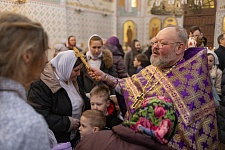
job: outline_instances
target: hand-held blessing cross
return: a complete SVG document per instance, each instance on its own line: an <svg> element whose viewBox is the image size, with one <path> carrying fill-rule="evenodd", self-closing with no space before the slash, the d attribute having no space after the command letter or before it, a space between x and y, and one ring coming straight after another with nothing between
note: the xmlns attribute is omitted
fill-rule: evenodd
<svg viewBox="0 0 225 150"><path fill-rule="evenodd" d="M83 63L88 71L90 71L90 66L86 61L83 54L79 52L79 51L76 47L72 48L74 49L75 55L78 59L79 57Z"/></svg>
<svg viewBox="0 0 225 150"><path fill-rule="evenodd" d="M79 52L79 51L75 46L73 49L75 53L75 55L76 57L81 59L81 60L85 66L87 70L88 71L92 71L90 68L90 66L86 61L83 54ZM96 76L95 79L97 81L99 81L98 76Z"/></svg>

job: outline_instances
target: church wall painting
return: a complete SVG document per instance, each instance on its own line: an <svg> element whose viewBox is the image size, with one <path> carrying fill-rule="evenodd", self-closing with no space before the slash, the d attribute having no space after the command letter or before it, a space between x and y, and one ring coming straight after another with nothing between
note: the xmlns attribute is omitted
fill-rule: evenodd
<svg viewBox="0 0 225 150"><path fill-rule="evenodd" d="M225 33L225 17L224 15L223 19L222 32L223 33Z"/></svg>
<svg viewBox="0 0 225 150"><path fill-rule="evenodd" d="M124 25L124 31L123 29L124 37L124 44L127 48L127 46L131 47L132 43L132 42L136 37L136 27L135 23L131 20L129 20L125 22Z"/></svg>
<svg viewBox="0 0 225 150"><path fill-rule="evenodd" d="M160 19L155 17L156 18L152 18L149 23L149 39L150 39L156 36L159 31L160 31L161 27L161 23Z"/></svg>
<svg viewBox="0 0 225 150"><path fill-rule="evenodd" d="M172 17L168 17L164 20L163 24L163 28L171 26L177 26L177 22L176 18Z"/></svg>

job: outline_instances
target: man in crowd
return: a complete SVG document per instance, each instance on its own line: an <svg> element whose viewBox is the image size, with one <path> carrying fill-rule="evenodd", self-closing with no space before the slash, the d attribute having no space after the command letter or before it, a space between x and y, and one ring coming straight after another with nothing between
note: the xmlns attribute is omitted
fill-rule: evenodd
<svg viewBox="0 0 225 150"><path fill-rule="evenodd" d="M122 95L124 99L118 98L122 113L126 113L125 120L129 120L134 111L139 108L144 99L153 96L163 96L171 98L175 106L175 109L178 116L178 130L168 146L178 149L190 149L194 150L207 149L218 149L218 138L216 116L209 73L207 65L207 51L203 48L192 48L185 50L188 36L185 29L178 27L168 27L161 30L156 36L152 48L151 65L145 68L139 73L130 77L132 78L117 79L104 73L97 69L91 68L93 70L88 73L94 78L98 77L98 79L103 81Z"/></svg>
<svg viewBox="0 0 225 150"><path fill-rule="evenodd" d="M225 59L224 61L225 55L225 34L224 33L220 35L219 35L217 39L219 46L220 47L216 50L215 51L216 55L217 54L219 61L219 67L218 65L219 69L221 69L223 71L225 67Z"/></svg>

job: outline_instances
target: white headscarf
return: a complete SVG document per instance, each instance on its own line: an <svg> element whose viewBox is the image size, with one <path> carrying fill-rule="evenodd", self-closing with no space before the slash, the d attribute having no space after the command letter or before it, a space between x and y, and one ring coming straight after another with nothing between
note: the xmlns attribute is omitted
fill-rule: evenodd
<svg viewBox="0 0 225 150"><path fill-rule="evenodd" d="M75 52L73 50L69 50L67 51L61 52L56 55L56 57L55 57L50 61L53 66L54 68L55 66L57 76L59 77L59 80L64 81L64 82L69 80L70 78L71 73L77 59L75 56Z"/></svg>
<svg viewBox="0 0 225 150"><path fill-rule="evenodd" d="M88 64L92 67L96 68L100 68L101 64L102 59L101 61L101 59L97 60L93 60L89 58L97 59L102 57L102 51L99 55L99 56L96 57L95 55L94 57L90 49L90 41L92 37L96 36L101 38L102 39L99 35L95 34L91 36L88 41L88 50L86 54Z"/></svg>
<svg viewBox="0 0 225 150"><path fill-rule="evenodd" d="M219 61L217 55L214 51L207 49L207 54L212 54L214 57L215 61L215 65L219 65Z"/></svg>
<svg viewBox="0 0 225 150"><path fill-rule="evenodd" d="M72 117L78 119L80 119L81 114L84 103L76 88L75 88L73 83L71 79L70 78L71 73L77 59L75 56L75 52L72 50L67 50L69 51L65 51L58 53L58 55L50 61L53 66L55 67L56 71L56 75L59 81L61 86L65 89L70 99L72 106ZM72 130L70 138L72 139L75 137L76 133L77 130ZM67 81L68 81L68 83L64 82Z"/></svg>

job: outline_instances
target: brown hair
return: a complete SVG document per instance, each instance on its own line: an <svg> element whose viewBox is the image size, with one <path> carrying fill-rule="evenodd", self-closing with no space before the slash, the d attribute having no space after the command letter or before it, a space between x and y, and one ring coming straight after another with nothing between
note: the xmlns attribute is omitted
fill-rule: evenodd
<svg viewBox="0 0 225 150"><path fill-rule="evenodd" d="M87 110L83 112L82 115L84 117L89 119L90 121L91 128L92 127L98 127L100 131L101 130L104 129L105 125L106 127L106 118L102 111L96 110Z"/></svg>
<svg viewBox="0 0 225 150"><path fill-rule="evenodd" d="M24 78L24 73L33 72L26 68L24 64L23 57L24 53L28 52L32 52L32 59L31 64L34 65L34 69L39 68L44 65L46 60L41 59L39 58L44 58L45 53L48 48L48 38L47 34L44 30L40 23L37 23L32 21L26 17L22 15L17 14L13 13L5 12L0 14L0 76L10 77L11 78L20 80Z"/></svg>
<svg viewBox="0 0 225 150"><path fill-rule="evenodd" d="M201 34L201 29L197 26L192 26L190 29L190 31L193 35L194 32L198 30L198 32L199 30Z"/></svg>
<svg viewBox="0 0 225 150"><path fill-rule="evenodd" d="M224 33L223 33L219 35L217 39L218 44L220 45L220 40L222 40L223 39Z"/></svg>
<svg viewBox="0 0 225 150"><path fill-rule="evenodd" d="M138 60L137 61L141 62L141 66L144 67L146 67L148 64L149 63L148 60L147 56L144 54L138 54L134 57Z"/></svg>
<svg viewBox="0 0 225 150"><path fill-rule="evenodd" d="M70 45L70 40L73 36L74 37L76 41L76 37L72 35L70 35L67 40L69 47ZM72 44L72 46L73 46L73 45Z"/></svg>
<svg viewBox="0 0 225 150"><path fill-rule="evenodd" d="M205 39L201 38L203 37L198 37L196 41L197 42L196 46L199 47L203 44L205 47Z"/></svg>
<svg viewBox="0 0 225 150"><path fill-rule="evenodd" d="M134 39L132 43L131 47L133 54L133 58L135 58L135 57L138 53L138 52L135 47L135 43L139 42L139 40L135 39Z"/></svg>
<svg viewBox="0 0 225 150"><path fill-rule="evenodd" d="M91 44L91 42L94 41L100 41L103 46L103 42L102 38L96 35L95 35L91 37L89 43L90 46Z"/></svg>
<svg viewBox="0 0 225 150"><path fill-rule="evenodd" d="M100 84L102 85L98 85L93 88L90 93L90 97L92 97L94 95L99 95L97 96L102 97L106 100L105 101L109 100L110 94L110 92L109 87L104 84Z"/></svg>

